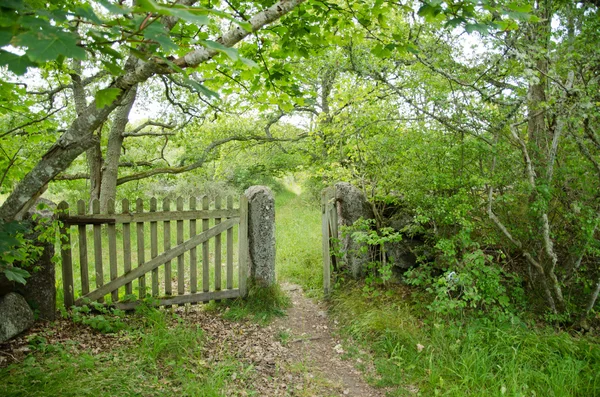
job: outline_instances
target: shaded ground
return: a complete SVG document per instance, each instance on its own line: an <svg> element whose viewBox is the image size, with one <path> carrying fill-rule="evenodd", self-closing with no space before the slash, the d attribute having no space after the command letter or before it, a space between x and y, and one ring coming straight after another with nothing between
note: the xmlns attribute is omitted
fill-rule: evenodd
<svg viewBox="0 0 600 397"><path fill-rule="evenodd" d="M235 322L224 319L221 313L207 312L202 305L175 308L179 318L173 321L173 328L179 323L196 325L203 329L206 337L202 356L204 361L197 364L209 368L223 361L232 359L242 363L238 372L231 373L225 396L384 396L382 389L374 389L365 382L361 372L354 366L367 366L363 360L355 355L347 355L335 335L335 326L328 318L325 309L304 296L300 287L286 284L283 289L290 295L293 305L288 311L288 316L278 319L266 328L249 321ZM15 362L20 362L32 352L31 345L42 338L48 345L61 344L66 350L76 353L84 351L92 355L104 353L118 347L135 346L136 342L127 331L116 335L103 335L84 326L76 325L68 320L60 320L49 327L36 326L26 333L0 347L0 368Z"/></svg>

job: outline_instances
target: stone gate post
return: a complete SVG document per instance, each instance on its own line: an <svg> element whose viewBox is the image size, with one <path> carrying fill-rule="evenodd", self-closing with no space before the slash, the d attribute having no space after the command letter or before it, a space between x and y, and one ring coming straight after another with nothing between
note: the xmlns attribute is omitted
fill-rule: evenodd
<svg viewBox="0 0 600 397"><path fill-rule="evenodd" d="M265 186L251 186L244 193L248 200L248 235L250 280L256 284L267 287L275 284L275 205L274 196L271 190Z"/></svg>

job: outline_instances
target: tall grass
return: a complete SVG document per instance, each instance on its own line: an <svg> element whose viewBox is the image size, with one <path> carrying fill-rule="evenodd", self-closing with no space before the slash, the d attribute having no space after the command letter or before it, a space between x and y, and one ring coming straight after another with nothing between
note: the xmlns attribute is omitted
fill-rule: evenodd
<svg viewBox="0 0 600 397"><path fill-rule="evenodd" d="M409 395L419 389L419 395L468 396L600 396L600 347L596 341L546 329L531 329L517 319L512 322L498 322L488 319L469 320L456 322L434 317L423 317L423 313L416 313L413 305L400 298L400 291L391 297L382 296L366 298L358 287L350 287L344 292L338 292L335 297L334 313L344 323L344 331L374 349L376 369L380 378L377 385L392 387L394 396Z"/></svg>
<svg viewBox="0 0 600 397"><path fill-rule="evenodd" d="M294 193L285 189L276 196L276 242L277 246L276 269L279 280L300 284L312 296L321 294L323 283L321 241L321 216L319 203L307 195Z"/></svg>

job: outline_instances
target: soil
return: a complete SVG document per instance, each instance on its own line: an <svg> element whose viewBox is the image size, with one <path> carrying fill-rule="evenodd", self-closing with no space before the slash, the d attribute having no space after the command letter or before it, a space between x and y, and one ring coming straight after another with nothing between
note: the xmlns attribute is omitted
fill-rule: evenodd
<svg viewBox="0 0 600 397"><path fill-rule="evenodd" d="M226 396L314 396L325 397L336 396L377 397L385 395L385 390L372 387L365 380L365 374L373 374L373 368L369 366L368 353L351 347L351 354L345 350L347 345L337 337L337 324L329 318L325 306L306 297L299 286L286 284L282 287L291 298L292 307L288 309L286 317L279 318L266 327L250 321L235 322L224 319L220 313L208 312L200 305L181 307L175 309L185 323L198 325L205 331L206 339L203 349L207 364L233 358L243 362L250 370L232 374ZM23 360L30 352L28 346L32 338L43 337L50 343L62 343L80 351L84 349L93 354L106 351L117 346L124 346L133 342L127 338L127 334L105 335L93 331L86 327L74 324L68 320L60 320L49 325L37 325L26 333L0 346L0 367Z"/></svg>

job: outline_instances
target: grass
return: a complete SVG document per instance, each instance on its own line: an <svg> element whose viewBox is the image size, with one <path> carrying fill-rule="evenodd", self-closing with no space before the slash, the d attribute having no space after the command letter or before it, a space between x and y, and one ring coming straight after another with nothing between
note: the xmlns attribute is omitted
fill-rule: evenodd
<svg viewBox="0 0 600 397"><path fill-rule="evenodd" d="M277 263L276 267L277 275L280 281L285 281L301 285L310 296L321 296L323 285L321 241L321 217L319 204L312 199L302 194L297 194L287 190L279 193L276 197L276 225Z"/></svg>
<svg viewBox="0 0 600 397"><path fill-rule="evenodd" d="M337 292L334 298L334 314L344 324L343 333L365 344L374 351L376 368L379 378L377 385L392 388L391 396L412 395L417 389L420 396L572 396L591 397L600 395L600 347L595 340L577 337L550 329L532 329L517 320L501 323L490 319L455 322L414 312L414 306L401 297L400 291L392 297L383 296L366 298L359 286L346 286L345 292Z"/></svg>
<svg viewBox="0 0 600 397"><path fill-rule="evenodd" d="M232 359L223 359L216 365L209 366L204 360L202 349L204 335L202 330L194 326L177 323L170 313L148 308L146 313L140 318L140 325L127 331L127 339L134 341L96 354L73 345L47 344L43 338L32 339L31 348L38 352L27 357L25 361L0 370L0 396L156 396L169 395L204 396L223 396L232 372L242 373L241 364Z"/></svg>
<svg viewBox="0 0 600 397"><path fill-rule="evenodd" d="M212 301L207 307L208 310L218 310L223 312L223 317L228 320L237 321L246 319L250 319L260 324L266 325L271 322L274 318L285 316L285 311L291 304L289 297L282 291L279 285L276 284L267 288L263 287L253 286L249 288L248 295L245 299L225 300L218 303Z"/></svg>

